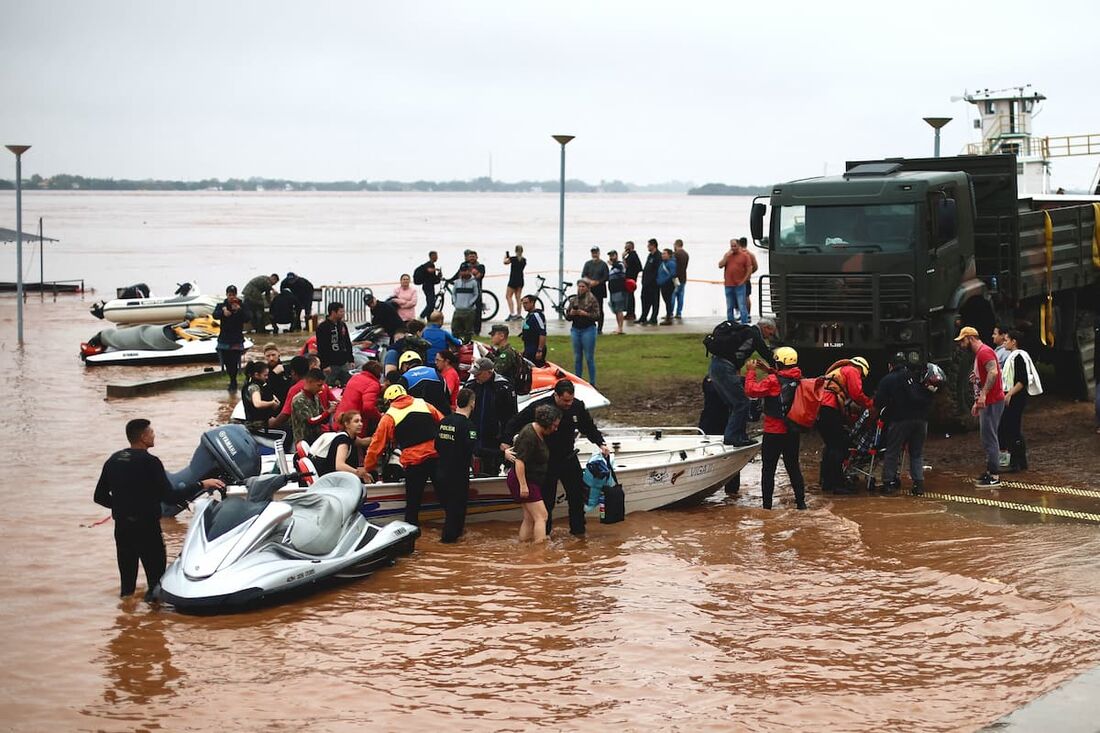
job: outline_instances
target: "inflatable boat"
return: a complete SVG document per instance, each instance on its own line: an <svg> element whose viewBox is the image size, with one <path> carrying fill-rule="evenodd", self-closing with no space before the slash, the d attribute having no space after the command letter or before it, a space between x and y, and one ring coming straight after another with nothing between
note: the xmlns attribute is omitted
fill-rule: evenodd
<svg viewBox="0 0 1100 733"><path fill-rule="evenodd" d="M101 331L81 345L80 355L86 366L111 365L140 365L210 361L217 361L217 350L218 322L206 316L176 325L136 325ZM247 350L254 344L246 339L243 346Z"/></svg>
<svg viewBox="0 0 1100 733"><path fill-rule="evenodd" d="M90 312L97 317L119 325L148 324L169 324L204 316L211 316L221 300L213 296L200 294L193 283L183 283L178 288L175 295L168 297L120 298L94 304Z"/></svg>

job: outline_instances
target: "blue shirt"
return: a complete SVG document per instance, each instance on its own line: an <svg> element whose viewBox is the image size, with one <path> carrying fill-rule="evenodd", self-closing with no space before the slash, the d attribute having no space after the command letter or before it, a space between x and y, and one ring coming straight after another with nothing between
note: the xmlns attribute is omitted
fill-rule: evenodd
<svg viewBox="0 0 1100 733"><path fill-rule="evenodd" d="M440 326L433 324L429 324L422 333L422 337L431 344L426 355L428 365L434 365L436 356L439 352L447 349L448 345L458 347L462 345L460 340L455 337L451 332L446 330Z"/></svg>

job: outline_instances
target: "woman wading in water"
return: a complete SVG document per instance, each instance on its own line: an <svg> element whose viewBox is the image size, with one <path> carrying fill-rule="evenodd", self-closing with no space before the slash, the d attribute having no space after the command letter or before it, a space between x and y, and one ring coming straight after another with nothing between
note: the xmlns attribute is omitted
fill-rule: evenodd
<svg viewBox="0 0 1100 733"><path fill-rule="evenodd" d="M546 478L549 460L549 450L545 442L546 437L557 430L561 416L560 410L550 405L542 405L536 409L533 422L526 425L521 429L508 453L514 460L514 467L509 470L506 481L514 500L521 505L524 514L518 536L520 541L532 540L537 543L546 540L547 510L542 498L541 490Z"/></svg>

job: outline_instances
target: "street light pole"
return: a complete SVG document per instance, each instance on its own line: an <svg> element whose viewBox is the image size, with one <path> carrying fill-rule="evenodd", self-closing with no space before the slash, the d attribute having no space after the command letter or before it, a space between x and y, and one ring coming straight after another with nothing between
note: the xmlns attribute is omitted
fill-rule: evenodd
<svg viewBox="0 0 1100 733"><path fill-rule="evenodd" d="M22 256L22 218L21 195L21 155L32 146L26 145L6 145L7 149L16 155L16 228L17 276L17 338L18 344L21 348L24 343L23 310L23 300L24 294Z"/></svg>
<svg viewBox="0 0 1100 733"><path fill-rule="evenodd" d="M560 165L559 223L559 287L564 286L564 220L565 198L565 145L575 137L571 135L554 135L552 136L561 146ZM559 319L563 318L563 311L559 311Z"/></svg>
<svg viewBox="0 0 1100 733"><path fill-rule="evenodd" d="M940 129L954 118L938 117L926 117L922 119L934 129L934 158L940 158Z"/></svg>

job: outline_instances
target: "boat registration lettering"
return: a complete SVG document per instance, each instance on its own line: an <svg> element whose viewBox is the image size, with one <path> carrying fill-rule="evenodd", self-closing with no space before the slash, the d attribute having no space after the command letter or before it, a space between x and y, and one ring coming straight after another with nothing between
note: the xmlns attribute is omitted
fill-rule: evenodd
<svg viewBox="0 0 1100 733"><path fill-rule="evenodd" d="M707 463L689 467L687 474L689 477L702 476L713 472L714 468L714 464Z"/></svg>
<svg viewBox="0 0 1100 733"><path fill-rule="evenodd" d="M294 575L288 577L286 581L287 583L291 583L300 580L304 579L315 574L316 571L313 569L308 569Z"/></svg>

